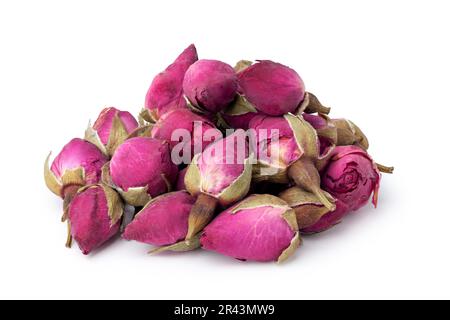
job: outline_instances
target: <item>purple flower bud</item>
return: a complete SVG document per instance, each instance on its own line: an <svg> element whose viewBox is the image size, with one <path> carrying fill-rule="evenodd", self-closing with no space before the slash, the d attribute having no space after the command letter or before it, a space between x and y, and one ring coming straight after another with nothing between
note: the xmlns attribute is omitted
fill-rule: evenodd
<svg viewBox="0 0 450 320"><path fill-rule="evenodd" d="M65 198L67 192L70 188L72 193L77 191L71 186L78 188L85 185L98 183L101 177L101 171L102 167L107 161L106 156L93 144L87 141L81 139L75 138L68 143L56 157L53 162L50 169L48 167L48 157L45 166L45 181L50 190L59 196Z"/></svg>
<svg viewBox="0 0 450 320"><path fill-rule="evenodd" d="M165 113L175 108L183 108L187 106L183 94L183 80L188 69L194 62L198 60L197 52L195 46L192 44L180 54L176 60L162 72L155 77L147 93L145 101L145 106L149 111L151 116L155 121L161 117Z"/></svg>
<svg viewBox="0 0 450 320"><path fill-rule="evenodd" d="M155 197L163 193L167 192L176 180L178 170L171 160L169 147L167 143L156 139L145 137L136 137L125 141L116 151L110 162L110 178L113 185L117 187L128 203L135 206L144 205L149 199L147 196ZM126 196L128 191L131 198ZM103 179L108 181L108 177Z"/></svg>
<svg viewBox="0 0 450 320"><path fill-rule="evenodd" d="M295 214L291 208L283 201L275 196L267 195L252 195L231 208L223 212L206 227L200 241L203 248L209 250L241 260L266 261L282 261L289 257L300 244L300 239Z"/></svg>
<svg viewBox="0 0 450 320"><path fill-rule="evenodd" d="M248 67L238 74L239 82L239 92L259 111L271 116L280 116L290 112L294 113L297 108L303 100L305 95L305 87L303 81L295 71L284 65L270 61L264 60L254 64Z"/></svg>
<svg viewBox="0 0 450 320"><path fill-rule="evenodd" d="M215 113L222 110L233 101L236 95L238 86L237 81L237 77L233 68L227 64L216 60L200 60L190 66L186 73L183 84L184 93L192 104L195 107L203 111Z"/></svg>
<svg viewBox="0 0 450 320"><path fill-rule="evenodd" d="M92 185L80 190L78 194L73 199L69 208L69 219L71 230L71 235L78 244L83 254L88 254L95 249L99 247L119 232L120 220L123 214L123 206L117 193L110 188L103 185Z"/></svg>
<svg viewBox="0 0 450 320"><path fill-rule="evenodd" d="M131 223L126 228L122 238L129 240L133 240L151 245L162 246L174 244L184 239L186 236L188 228L188 219L190 211L195 201L194 197L190 196L188 192L184 191L178 191L159 196L151 201L139 212Z"/></svg>

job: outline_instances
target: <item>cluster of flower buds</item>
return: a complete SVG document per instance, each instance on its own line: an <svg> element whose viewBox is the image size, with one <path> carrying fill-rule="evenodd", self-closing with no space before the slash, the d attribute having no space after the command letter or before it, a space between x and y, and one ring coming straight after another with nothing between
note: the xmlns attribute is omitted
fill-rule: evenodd
<svg viewBox="0 0 450 320"><path fill-rule="evenodd" d="M369 141L360 128L348 119L331 119L330 108L323 105L315 95L306 91L304 82L297 72L287 66L267 60L253 62L246 60L239 61L234 68L218 60L199 60L195 46L191 45L182 52L172 64L154 78L146 95L144 107L137 119L130 113L111 107L103 109L94 124L88 126L83 139L72 139L50 164L50 155L45 161L44 174L47 187L63 200L63 220L68 226L67 247L75 240L83 253L87 254L118 237L152 246L151 254L169 251L185 252L201 248L241 260L281 262L292 256L302 243L302 236L327 230L339 223L352 212L358 210L372 200L373 206L377 205L381 173L393 173L393 168L375 163L368 153Z"/></svg>

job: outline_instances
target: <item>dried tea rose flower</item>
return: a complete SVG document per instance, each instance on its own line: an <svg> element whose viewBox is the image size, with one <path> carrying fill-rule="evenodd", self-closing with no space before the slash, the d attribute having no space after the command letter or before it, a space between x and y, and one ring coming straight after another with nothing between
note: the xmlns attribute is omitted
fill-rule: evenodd
<svg viewBox="0 0 450 320"><path fill-rule="evenodd" d="M185 182L186 188L193 196L197 196L197 200L189 216L189 228L187 236L188 240L200 232L213 217L217 205L228 206L238 201L247 195L250 187L252 171L252 154L249 154L248 140L245 131L241 130L237 130L232 134L208 146L201 154L197 154L188 168L185 178Z"/></svg>
<svg viewBox="0 0 450 320"><path fill-rule="evenodd" d="M69 142L55 158L50 168L49 167L50 154L46 159L44 167L44 176L47 187L54 193L64 199L64 211L63 222L67 215L68 206L73 197L80 188L86 185L99 183L101 176L101 171L102 167L108 160L104 154L93 144L87 141L76 138Z"/></svg>
<svg viewBox="0 0 450 320"><path fill-rule="evenodd" d="M366 151L359 147L355 146L338 146L333 150L332 155L325 169L322 173L322 187L336 198L346 204L350 210L356 210L367 204L372 194L373 194L372 202L376 208L380 180L381 176L376 165Z"/></svg>
<svg viewBox="0 0 450 320"><path fill-rule="evenodd" d="M236 95L238 86L237 81L237 77L233 68L227 64L223 62L215 60L200 60L190 66L186 73L183 84L184 93L195 109L208 113L216 113L222 110L234 100Z"/></svg>
<svg viewBox="0 0 450 320"><path fill-rule="evenodd" d="M176 165L171 161L169 146L167 142L156 139L145 137L137 137L126 140L115 152L109 164L104 166L103 171L103 182L113 187L118 191L128 204L135 206L143 206L152 198L171 190L171 186L175 183L178 171Z"/></svg>
<svg viewBox="0 0 450 320"><path fill-rule="evenodd" d="M178 109L164 114L154 125L151 132L151 136L154 138L167 141L172 149L176 147L179 155L181 156L186 148L185 143L189 144L190 155L189 160L197 153L202 152L211 142L209 138L212 136L218 138L222 137L221 132L215 127L214 123L204 117L194 113L187 108L185 109ZM184 136L180 137L173 134L177 132L175 130L181 130L184 132L177 131ZM190 139L187 141L184 139L180 142L178 138L185 138Z"/></svg>
<svg viewBox="0 0 450 320"><path fill-rule="evenodd" d="M312 126L300 116L295 116L291 114L287 114L282 117L256 116L250 123L250 128L254 130L258 154L258 164L254 166L253 177L255 181L263 181L265 180L277 183L287 183L291 180L297 185L310 192L314 193L329 210L334 210L334 205L326 196L320 186L320 176L315 166L315 162L320 158L320 150L318 137L316 132Z"/></svg>
<svg viewBox="0 0 450 320"><path fill-rule="evenodd" d="M186 102L183 95L183 82L186 72L191 65L198 60L197 52L195 46L192 44L181 53L175 61L162 72L155 77L147 93L145 100L145 107L148 113L146 120L149 121L156 121L165 113L173 109L182 108L186 108Z"/></svg>
<svg viewBox="0 0 450 320"><path fill-rule="evenodd" d="M138 123L131 113L125 111L121 111L113 107L103 109L102 111L92 127L89 124L89 126L85 133L85 139L96 145L104 154L111 156L120 144L124 142L127 139L128 135L138 128Z"/></svg>
<svg viewBox="0 0 450 320"><path fill-rule="evenodd" d="M70 234L78 244L82 252L86 255L99 247L119 232L121 218L123 214L123 205L118 194L110 188L104 185L91 185L84 188L80 189L71 202L69 209Z"/></svg>
<svg viewBox="0 0 450 320"><path fill-rule="evenodd" d="M122 238L129 240L133 240L144 243L157 246L165 246L174 244L185 239L187 234L189 214L195 202L195 198L190 195L187 191L178 191L161 195L153 199L137 214L132 222L126 228Z"/></svg>
<svg viewBox="0 0 450 320"><path fill-rule="evenodd" d="M256 63L244 69L238 74L239 84L239 93L251 104L259 111L265 114L273 116L280 116L289 112L293 113L304 99L305 95L305 87L303 81L297 73L292 69L281 64L266 60Z"/></svg>
<svg viewBox="0 0 450 320"><path fill-rule="evenodd" d="M263 261L275 261L282 262L291 256L299 246L301 241L294 211L283 200L271 195L252 195L218 215L204 230L200 240L201 245L204 249L212 251L241 260Z"/></svg>

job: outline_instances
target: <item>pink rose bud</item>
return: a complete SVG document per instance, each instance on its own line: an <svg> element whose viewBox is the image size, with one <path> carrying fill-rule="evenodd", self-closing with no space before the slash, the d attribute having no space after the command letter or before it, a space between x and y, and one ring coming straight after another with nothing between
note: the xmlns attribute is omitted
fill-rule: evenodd
<svg viewBox="0 0 450 320"><path fill-rule="evenodd" d="M151 245L164 246L173 244L185 239L188 228L188 219L191 208L195 202L195 198L190 195L187 191L178 191L161 195L153 199L137 214L132 222L126 228L122 238L129 240L133 240Z"/></svg>
<svg viewBox="0 0 450 320"><path fill-rule="evenodd" d="M83 254L88 254L99 247L118 233L120 225L120 221L123 214L123 205L118 194L110 188L104 185L91 185L79 191L73 199L69 208L69 219L71 235L78 244Z"/></svg>
<svg viewBox="0 0 450 320"><path fill-rule="evenodd" d="M134 117L127 111L121 111L113 107L109 107L102 110L102 111L92 127L89 126L85 134L85 139L93 143L104 153L111 156L117 148L128 136L131 133L138 127L138 123Z"/></svg>
<svg viewBox="0 0 450 320"><path fill-rule="evenodd" d="M50 154L47 158L44 167L44 176L47 187L54 193L64 199L64 211L63 222L67 215L67 210L71 200L80 187L91 184L95 184L99 182L101 177L101 171L102 167L108 160L106 156L93 144L87 141L76 138L69 142L55 158L50 169L49 164Z"/></svg>
<svg viewBox="0 0 450 320"><path fill-rule="evenodd" d="M284 65L270 61L264 60L254 64L246 68L238 74L239 84L239 91L242 96L259 111L271 116L279 116L290 112L293 113L305 97L305 87L303 81L295 71Z"/></svg>
<svg viewBox="0 0 450 320"><path fill-rule="evenodd" d="M151 132L152 137L158 139L167 141L172 149L176 146L178 155L183 155L187 147L189 151L189 161L197 153L202 152L212 141L209 140L210 136L218 137L222 136L221 132L215 127L214 123L204 117L194 113L187 108L172 111L165 114L156 122ZM180 137L181 134L182 142L179 141ZM185 146L189 143L189 147Z"/></svg>
<svg viewBox="0 0 450 320"><path fill-rule="evenodd" d="M185 178L186 189L194 196L198 196L196 203L191 211L189 219L189 230L187 236L188 241L200 231L201 231L212 218L217 204L224 206L230 205L238 201L247 195L250 187L252 171L251 155L249 155L249 144L245 131L241 130L237 130L232 134L208 146L201 154L197 154L188 168Z"/></svg>
<svg viewBox="0 0 450 320"><path fill-rule="evenodd" d="M270 181L276 183L288 183L292 180L296 184L306 190L316 195L325 206L330 210L334 210L334 205L326 196L320 188L320 177L314 163L320 158L320 150L318 137L316 132L312 126L300 116L295 116L291 114L287 114L282 117L256 116L250 123L249 127L254 130L258 154L258 162L253 171L253 178L256 182L261 181Z"/></svg>
<svg viewBox="0 0 450 320"><path fill-rule="evenodd" d="M195 46L192 44L180 54L176 60L162 72L155 77L147 93L145 101L145 106L149 111L151 119L154 121L158 120L163 114L173 109L186 107L186 103L183 94L183 81L187 70L194 62L198 60L197 52Z"/></svg>
<svg viewBox="0 0 450 320"><path fill-rule="evenodd" d="M221 111L233 101L236 95L238 86L237 81L237 77L233 68L227 64L216 60L200 60L190 66L186 73L183 84L184 93L194 107L195 108L205 112L215 113Z"/></svg>
<svg viewBox="0 0 450 320"><path fill-rule="evenodd" d="M186 190L185 181L185 176L187 172L188 168L187 167L180 171L179 172L176 185L176 190L179 191Z"/></svg>
<svg viewBox="0 0 450 320"><path fill-rule="evenodd" d="M109 173L107 165L104 169L103 176L104 182L115 187L126 201L128 204L136 206L143 206L149 201L151 197L155 197L170 190L172 185L175 183L178 171L177 167L172 162L168 143L153 138L143 137L136 137L125 141L116 151L113 156L109 165Z"/></svg>
<svg viewBox="0 0 450 320"><path fill-rule="evenodd" d="M322 187L336 198L346 204L350 210L357 210L366 204L373 193L373 203L376 208L380 177L381 177L376 165L366 151L356 146L337 146L334 150L328 163L325 169L322 173Z"/></svg>
<svg viewBox="0 0 450 320"><path fill-rule="evenodd" d="M337 136L337 129L329 118L325 115L320 114L318 115L313 115L305 113L301 116L316 130L319 140L320 144L320 153L319 158L323 158L327 157L337 144L338 137Z"/></svg>
<svg viewBox="0 0 450 320"><path fill-rule="evenodd" d="M200 240L201 245L204 249L214 251L227 256L242 260L263 261L275 261L282 262L292 255L301 243L294 211L282 200L272 195L252 195L231 208L221 213L205 228Z"/></svg>
<svg viewBox="0 0 450 320"><path fill-rule="evenodd" d="M328 212L321 217L319 221L312 225L308 227L302 229L301 232L305 234L310 234L322 232L327 230L340 223L341 221L350 211L347 205L340 200L336 200L335 205L336 203L336 208L334 211Z"/></svg>

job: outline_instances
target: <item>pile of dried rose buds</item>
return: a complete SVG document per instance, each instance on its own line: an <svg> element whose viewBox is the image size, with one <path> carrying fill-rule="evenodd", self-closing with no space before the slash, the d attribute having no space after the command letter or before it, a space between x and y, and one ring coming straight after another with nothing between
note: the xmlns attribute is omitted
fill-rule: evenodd
<svg viewBox="0 0 450 320"><path fill-rule="evenodd" d="M199 60L195 46L191 45L169 66L154 78L145 98L145 107L137 119L130 113L110 107L103 110L93 125L88 126L84 139L72 139L56 157L50 167L48 156L45 166L45 181L49 189L63 199L63 221L68 223L67 247L75 240L83 253L88 254L119 234L126 240L133 240L155 246L151 252L195 250L201 248L242 260L265 261L283 261L293 254L301 243L301 235L323 232L338 224L350 213L366 205L371 200L376 207L381 172L392 173L393 169L375 163L367 152L368 140L358 126L346 119L329 118L330 109L322 105L314 94L306 92L302 78L289 67L267 60L254 62L242 60L234 68L218 60ZM127 208L136 213L132 219L126 217Z"/></svg>

